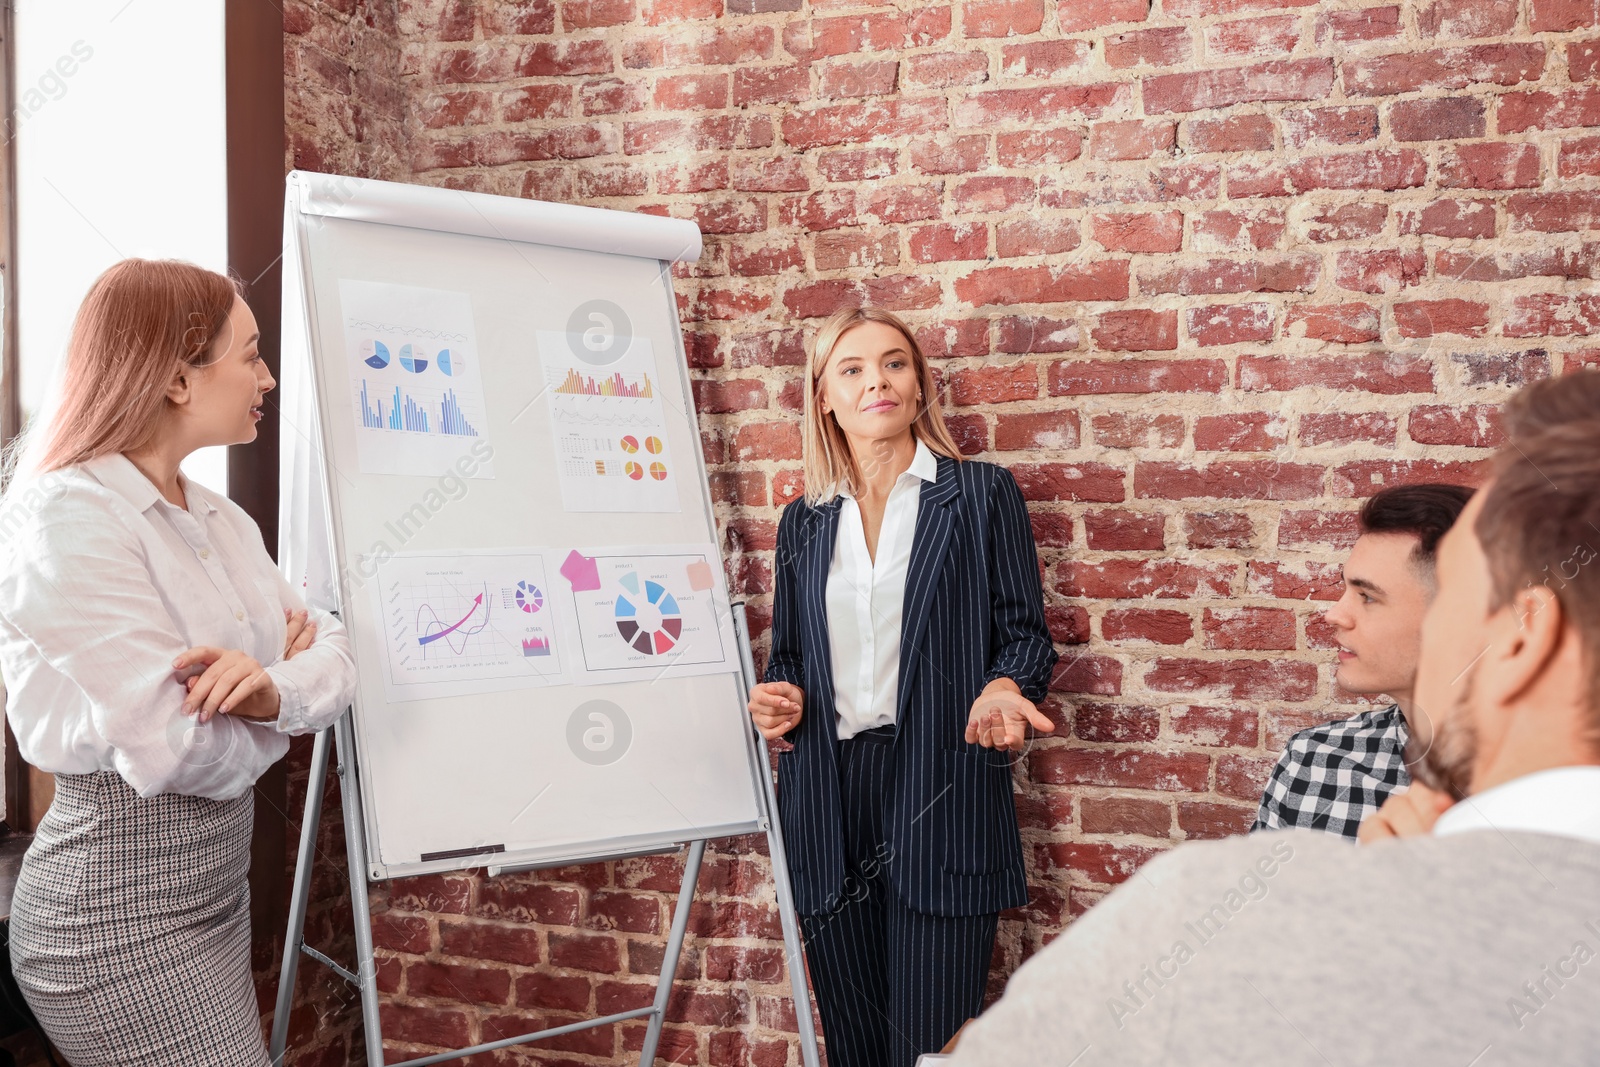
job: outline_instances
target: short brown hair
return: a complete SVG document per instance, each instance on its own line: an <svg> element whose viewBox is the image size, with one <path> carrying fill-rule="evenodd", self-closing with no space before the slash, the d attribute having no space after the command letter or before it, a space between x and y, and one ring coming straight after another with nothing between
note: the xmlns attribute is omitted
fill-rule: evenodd
<svg viewBox="0 0 1600 1067"><path fill-rule="evenodd" d="M1536 383L1520 393L1506 405L1507 441L1496 457L1494 473L1474 529L1488 562L1493 584L1493 608L1503 607L1521 590L1540 584L1549 589L1580 636L1588 677L1589 704L1600 710L1600 374L1580 372ZM1596 738L1600 740L1600 716L1592 719Z"/></svg>
<svg viewBox="0 0 1600 1067"><path fill-rule="evenodd" d="M167 407L166 388L183 367L201 367L215 357L211 349L226 323L241 289L233 279L189 263L173 260L126 259L110 267L93 283L77 314L68 347L59 407L45 432L35 469L41 474L103 455L139 448L154 438Z"/></svg>

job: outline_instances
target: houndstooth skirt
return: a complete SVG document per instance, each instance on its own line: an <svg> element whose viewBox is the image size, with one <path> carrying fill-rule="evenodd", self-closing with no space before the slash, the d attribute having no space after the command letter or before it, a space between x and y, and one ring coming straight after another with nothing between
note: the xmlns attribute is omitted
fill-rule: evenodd
<svg viewBox="0 0 1600 1067"><path fill-rule="evenodd" d="M57 776L57 793L25 857L16 888L10 925L12 965L18 984L50 1038L76 1067L264 1067L268 1064L251 975L248 874L254 791L227 802L171 794L142 799L116 772L104 772Z"/></svg>

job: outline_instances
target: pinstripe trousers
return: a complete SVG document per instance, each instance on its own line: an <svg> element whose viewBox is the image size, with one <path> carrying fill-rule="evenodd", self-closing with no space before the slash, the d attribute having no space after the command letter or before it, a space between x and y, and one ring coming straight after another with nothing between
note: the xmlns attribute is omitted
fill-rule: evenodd
<svg viewBox="0 0 1600 1067"><path fill-rule="evenodd" d="M821 1015L829 1067L912 1067L919 1054L938 1051L962 1024L980 1012L997 929L997 914L957 917L931 916L913 912L898 899L888 881L887 868L895 861L885 836L885 799L892 791L894 726L858 733L840 745L841 798L846 854L844 902L832 913L804 917L802 923L809 969Z"/></svg>

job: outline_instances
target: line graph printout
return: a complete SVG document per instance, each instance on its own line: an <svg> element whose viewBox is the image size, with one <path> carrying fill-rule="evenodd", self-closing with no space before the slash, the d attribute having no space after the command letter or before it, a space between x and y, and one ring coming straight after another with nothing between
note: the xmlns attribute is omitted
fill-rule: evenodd
<svg viewBox="0 0 1600 1067"><path fill-rule="evenodd" d="M342 317L345 328L352 411L357 436L359 465L363 473L435 476L447 472L480 440L488 441L489 431L470 297L467 293L341 278L339 285ZM492 461L479 464L472 477L493 477Z"/></svg>
<svg viewBox="0 0 1600 1067"><path fill-rule="evenodd" d="M574 681L580 684L599 684L725 672L737 669L736 646L719 555L713 545L610 547L586 555L581 550L570 550L560 565L560 583L571 593L579 646L572 657Z"/></svg>
<svg viewBox="0 0 1600 1067"><path fill-rule="evenodd" d="M600 357L586 351L581 336L557 331L539 331L537 335L564 507L569 512L679 512L678 459L667 447L666 425L654 352L647 338L636 336L615 356Z"/></svg>
<svg viewBox="0 0 1600 1067"><path fill-rule="evenodd" d="M398 701L537 687L565 682L568 657L558 604L548 580L543 553L518 550L451 554L405 553L389 557L378 564L378 578L372 585L383 626L387 667L385 682L390 701Z"/></svg>

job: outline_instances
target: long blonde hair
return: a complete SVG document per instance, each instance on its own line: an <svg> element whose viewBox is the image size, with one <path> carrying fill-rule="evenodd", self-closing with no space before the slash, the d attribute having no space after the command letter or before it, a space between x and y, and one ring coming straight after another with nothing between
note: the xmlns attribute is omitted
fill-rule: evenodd
<svg viewBox="0 0 1600 1067"><path fill-rule="evenodd" d="M890 326L903 334L922 393L922 407L911 427L912 435L934 452L958 461L963 459L945 423L934 376L925 354L904 321L890 312L871 308L844 308L827 318L816 332L806 363L807 384L804 399L803 461L806 504L813 506L833 500L841 491L856 495L863 486L861 469L834 414L822 412L819 396L823 371L840 337L861 323L874 322Z"/></svg>
<svg viewBox="0 0 1600 1067"><path fill-rule="evenodd" d="M34 473L42 474L111 453L128 451L148 444L157 433L168 404L165 391L179 370L204 366L211 361L213 344L223 331L240 290L235 280L183 261L126 259L109 268L93 283L76 316L68 348L58 406L36 447L27 450L38 458L29 464Z"/></svg>

